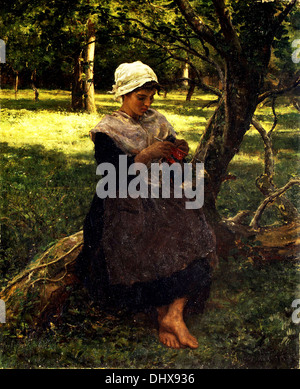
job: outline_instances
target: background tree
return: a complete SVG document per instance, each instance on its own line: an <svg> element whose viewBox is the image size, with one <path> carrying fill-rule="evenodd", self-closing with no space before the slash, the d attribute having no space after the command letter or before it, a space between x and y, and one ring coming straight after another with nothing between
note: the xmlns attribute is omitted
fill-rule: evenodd
<svg viewBox="0 0 300 389"><path fill-rule="evenodd" d="M93 91L93 70L95 43L94 25L91 21L98 8L98 2L79 0L71 3L65 0L59 0L54 3L50 3L46 1L34 2L29 2L25 0L20 0L12 4L4 0L0 13L1 17L0 34L6 43L7 51L7 63L17 76L26 69L30 72L29 81L35 92L35 98L37 98L37 89L35 84L36 78L40 79L45 86L67 88L72 84L72 109L85 109L91 112L95 110Z"/></svg>
<svg viewBox="0 0 300 389"><path fill-rule="evenodd" d="M53 61L54 57L47 49L41 37L42 31L39 25L32 20L32 13L25 13L24 15L22 11L24 4L23 2L19 4L20 8L16 8L16 4L4 1L0 11L0 29L2 38L6 43L6 48L7 52L6 59L6 68L14 74L14 83L15 95L17 99L18 86L20 82L27 83L29 82L35 92L35 99L38 99L37 82L37 73L48 68L49 64Z"/></svg>

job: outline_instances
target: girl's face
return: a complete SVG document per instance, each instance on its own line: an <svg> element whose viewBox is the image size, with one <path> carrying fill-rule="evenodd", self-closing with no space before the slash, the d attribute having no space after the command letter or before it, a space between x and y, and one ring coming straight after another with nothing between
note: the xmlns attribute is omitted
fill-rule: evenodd
<svg viewBox="0 0 300 389"><path fill-rule="evenodd" d="M124 111L130 116L136 119L144 114L149 108L154 100L154 96L156 92L156 89L141 89L135 92L134 91L124 96L123 104L121 108Z"/></svg>

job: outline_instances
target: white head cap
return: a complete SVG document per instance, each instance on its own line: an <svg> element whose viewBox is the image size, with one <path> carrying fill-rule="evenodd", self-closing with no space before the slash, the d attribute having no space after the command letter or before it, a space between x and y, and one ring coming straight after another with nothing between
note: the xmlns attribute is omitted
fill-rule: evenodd
<svg viewBox="0 0 300 389"><path fill-rule="evenodd" d="M157 76L154 72L149 66L144 64L140 60L132 63L123 63L116 69L115 74L115 83L113 86L113 92L115 95L115 99L117 99L121 96L126 94L144 85L145 83L153 81L158 82Z"/></svg>

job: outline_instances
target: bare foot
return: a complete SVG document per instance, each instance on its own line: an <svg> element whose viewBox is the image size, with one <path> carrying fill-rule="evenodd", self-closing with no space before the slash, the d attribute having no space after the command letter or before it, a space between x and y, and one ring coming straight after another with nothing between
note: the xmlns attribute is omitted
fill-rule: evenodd
<svg viewBox="0 0 300 389"><path fill-rule="evenodd" d="M191 348L194 349L198 348L199 345L197 340L189 331L184 322L182 318L174 317L171 316L171 315L167 315L162 319L161 324L161 328L165 331L174 334L182 346L186 346Z"/></svg>
<svg viewBox="0 0 300 389"><path fill-rule="evenodd" d="M159 341L169 348L180 349L181 347L181 345L174 334L170 333L160 326L159 331Z"/></svg>
<svg viewBox="0 0 300 389"><path fill-rule="evenodd" d="M173 348L177 349L181 348L181 346L175 335L167 331L161 324L162 320L167 313L168 311L168 307L166 306L162 306L164 307L158 307L157 310L158 314L159 334L159 341L169 348Z"/></svg>
<svg viewBox="0 0 300 389"><path fill-rule="evenodd" d="M190 333L183 320L182 311L183 304L181 303L185 300L181 299L176 301L172 306L166 306L157 308L158 315L159 331L159 340L164 344L169 347L176 348L180 348L189 347L194 349L198 347L198 342L196 338L192 335Z"/></svg>

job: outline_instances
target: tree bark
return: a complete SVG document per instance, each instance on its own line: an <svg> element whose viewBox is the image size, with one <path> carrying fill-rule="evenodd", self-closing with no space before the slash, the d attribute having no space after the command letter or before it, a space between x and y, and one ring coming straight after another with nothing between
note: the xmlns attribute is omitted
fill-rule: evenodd
<svg viewBox="0 0 300 389"><path fill-rule="evenodd" d="M187 75L189 79L188 86L189 84L188 92L186 97L186 101L191 101L192 96L195 90L196 84L195 79L197 75L196 74L193 68L190 68Z"/></svg>
<svg viewBox="0 0 300 389"><path fill-rule="evenodd" d="M191 99L195 89L195 83L190 83L188 90L187 96L186 97L186 101L191 101Z"/></svg>
<svg viewBox="0 0 300 389"><path fill-rule="evenodd" d="M84 83L84 102L85 110L90 113L96 112L95 100L94 95L94 67L95 45L95 40L96 40L94 23L90 20L88 20L88 41L86 49L85 57L86 75Z"/></svg>
<svg viewBox="0 0 300 389"><path fill-rule="evenodd" d="M35 100L37 102L39 98L39 92L36 85L36 69L32 72L31 77L31 85L34 92Z"/></svg>
<svg viewBox="0 0 300 389"><path fill-rule="evenodd" d="M18 97L18 92L19 76L19 72L14 70L13 69L15 77L14 78L14 85L15 99L19 98Z"/></svg>
<svg viewBox="0 0 300 389"><path fill-rule="evenodd" d="M187 81L189 77L189 67L188 63L185 63L184 66L182 73L182 77L183 81L182 83L183 87L188 87L189 85L188 81Z"/></svg>
<svg viewBox="0 0 300 389"><path fill-rule="evenodd" d="M84 92L83 91L82 70L82 58L81 53L75 57L74 62L73 78L72 87L72 100L71 105L73 110L78 111L83 109L83 96Z"/></svg>
<svg viewBox="0 0 300 389"><path fill-rule="evenodd" d="M65 303L73 288L75 288L79 283L74 270L76 259L80 252L83 244L83 231L77 233L60 240L33 262L32 262L3 289L0 294L0 299L4 300L6 304L6 325L9 327L20 324L25 321L30 324L32 329L49 322L58 318Z"/></svg>
<svg viewBox="0 0 300 389"><path fill-rule="evenodd" d="M272 131L267 132L263 127L257 120L258 119L254 118L252 120L253 127L254 126L260 134L264 142L265 158L264 157L265 163L264 173L256 179L256 185L263 195L270 198L276 205L283 219L286 223L291 222L297 219L299 215L298 210L294 206L286 197L282 195L283 192L278 196L273 197L273 193L278 191L273 181L275 173L275 167L273 155L273 151L271 135ZM263 211L266 206L264 206L260 212L255 223L252 221L251 223L257 227ZM266 205L271 202L269 200ZM262 207L260 205L259 209Z"/></svg>
<svg viewBox="0 0 300 389"><path fill-rule="evenodd" d="M296 180L292 179L283 187L273 191L272 192L269 196L264 199L264 200L258 208L251 222L250 223L250 227L257 229L259 228L259 222L263 212L268 205L271 204L284 193L291 187L294 185L300 185L300 180ZM296 220L296 216L293 220L294 221Z"/></svg>
<svg viewBox="0 0 300 389"><path fill-rule="evenodd" d="M225 95L221 100L214 114L209 121L196 151L193 162L204 162L206 171L207 181L205 195L205 205L215 208L215 202L221 187L223 181L226 179L228 166L235 154L239 151L244 135L249 128L253 114L256 108L256 104L259 85L259 77L250 73L245 74L245 79L250 81L239 80L234 74L227 73ZM257 85L254 89L253 84Z"/></svg>

